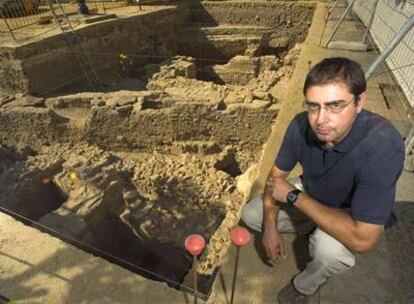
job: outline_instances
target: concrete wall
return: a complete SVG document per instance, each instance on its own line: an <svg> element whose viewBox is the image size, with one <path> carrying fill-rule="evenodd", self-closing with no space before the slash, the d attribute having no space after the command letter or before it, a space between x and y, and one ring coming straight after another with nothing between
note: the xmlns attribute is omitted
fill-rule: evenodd
<svg viewBox="0 0 414 304"><path fill-rule="evenodd" d="M414 14L414 3L410 1L368 0L358 0L354 5L354 11L367 27L370 22L372 14L374 14L370 32L375 42L381 51L385 49L400 30ZM398 81L408 100L411 106L414 107L414 40L414 29L411 29L405 37L390 55L386 61L393 74ZM376 1L378 1L378 5L375 9ZM375 71L373 76L375 77Z"/></svg>

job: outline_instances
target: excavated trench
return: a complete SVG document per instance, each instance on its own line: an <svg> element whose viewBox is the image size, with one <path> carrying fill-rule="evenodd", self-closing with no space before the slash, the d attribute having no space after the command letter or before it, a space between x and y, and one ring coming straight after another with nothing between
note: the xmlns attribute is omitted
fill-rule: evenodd
<svg viewBox="0 0 414 304"><path fill-rule="evenodd" d="M151 279L161 280L176 288L181 284L191 287L191 260L184 248L184 239L191 234L201 234L208 241L197 270L202 276L199 289L207 296L213 277L229 247L229 230L237 224L246 196L237 188L240 177L259 161L262 148L270 135L271 127L279 112L281 91L291 75L311 21L314 7L310 4L278 3L193 2L186 5L89 27L78 33L83 39L82 49L91 49L91 38L105 32L101 40L107 47L129 54L105 63L99 73L104 91L86 92L85 82L75 77L63 85L54 85L61 72L43 66L37 49L50 50L49 61L71 63L70 54L55 51L65 47L58 38L40 41L35 45L2 53L2 72L11 75L2 85L3 94L0 99L0 205L2 211L94 254L98 255ZM72 73L71 67L64 65L63 69L69 78ZM144 59L143 52L152 54L154 60ZM102 59L96 56L94 66ZM37 75L32 68L37 65Z"/></svg>

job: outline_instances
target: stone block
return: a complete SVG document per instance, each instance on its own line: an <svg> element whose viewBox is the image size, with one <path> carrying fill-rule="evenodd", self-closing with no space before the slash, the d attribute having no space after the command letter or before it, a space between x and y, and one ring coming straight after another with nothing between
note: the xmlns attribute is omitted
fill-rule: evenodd
<svg viewBox="0 0 414 304"><path fill-rule="evenodd" d="M120 96L117 102L115 103L119 106L131 105L136 103L137 101L137 97L135 96Z"/></svg>

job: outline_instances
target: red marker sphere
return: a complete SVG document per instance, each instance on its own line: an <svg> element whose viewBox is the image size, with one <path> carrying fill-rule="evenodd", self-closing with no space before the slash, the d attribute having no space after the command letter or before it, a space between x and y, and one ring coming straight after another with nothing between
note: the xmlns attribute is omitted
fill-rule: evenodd
<svg viewBox="0 0 414 304"><path fill-rule="evenodd" d="M200 254L204 248L205 246L205 239L200 235L198 235L194 234L187 237L185 241L185 247L188 252L192 255L195 256Z"/></svg>
<svg viewBox="0 0 414 304"><path fill-rule="evenodd" d="M249 242L251 238L251 234L250 233L246 228L238 226L238 227L233 228L230 233L231 241L232 239L233 244L240 247L245 245Z"/></svg>

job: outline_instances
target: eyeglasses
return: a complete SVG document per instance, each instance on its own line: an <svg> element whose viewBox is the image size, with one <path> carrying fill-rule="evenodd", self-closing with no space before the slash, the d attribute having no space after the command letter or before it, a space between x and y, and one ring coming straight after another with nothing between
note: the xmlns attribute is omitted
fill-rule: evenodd
<svg viewBox="0 0 414 304"><path fill-rule="evenodd" d="M339 113L349 105L355 101L355 99L350 100L352 101L347 102L344 100L338 100L325 102L322 106L320 104L313 102L309 101L305 101L305 109L310 113L319 113L322 107L327 111L331 113Z"/></svg>

